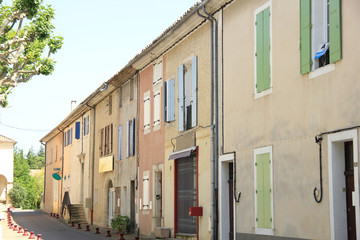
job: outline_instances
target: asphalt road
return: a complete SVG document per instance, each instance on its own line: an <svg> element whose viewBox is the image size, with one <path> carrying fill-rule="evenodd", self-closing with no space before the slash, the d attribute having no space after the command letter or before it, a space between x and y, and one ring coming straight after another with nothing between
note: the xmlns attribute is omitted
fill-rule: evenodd
<svg viewBox="0 0 360 240"><path fill-rule="evenodd" d="M47 240L60 240L75 239L79 240L100 239L110 239L105 237L97 235L93 233L82 230L77 230L76 228L72 228L63 223L56 219L49 216L41 211L25 211L27 210L17 211L16 210L12 212L13 219L16 223L24 228L28 229L30 231L34 231L35 235L42 234L42 239Z"/></svg>

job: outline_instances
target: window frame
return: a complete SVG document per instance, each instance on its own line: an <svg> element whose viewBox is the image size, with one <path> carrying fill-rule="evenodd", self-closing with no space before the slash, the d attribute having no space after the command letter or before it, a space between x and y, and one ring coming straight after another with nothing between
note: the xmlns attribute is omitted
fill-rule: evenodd
<svg viewBox="0 0 360 240"><path fill-rule="evenodd" d="M272 57L272 45L273 47L272 40L272 6L271 1L269 1L263 5L255 10L254 13L254 95L255 99L268 95L272 93L273 85ZM269 88L260 92L257 92L257 62L257 24L256 26L257 19L257 15L267 9L268 7L270 12L269 21L269 25L270 23L269 30L270 48L269 52L270 56L269 65L270 63L270 84Z"/></svg>

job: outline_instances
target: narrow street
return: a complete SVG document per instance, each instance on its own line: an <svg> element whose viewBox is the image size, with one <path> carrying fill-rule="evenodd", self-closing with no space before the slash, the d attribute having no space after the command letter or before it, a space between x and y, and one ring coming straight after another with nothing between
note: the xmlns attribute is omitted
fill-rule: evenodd
<svg viewBox="0 0 360 240"><path fill-rule="evenodd" d="M11 214L15 223L20 226L24 229L28 229L29 232L34 231L37 240L37 234L41 234L43 240L61 240L68 239L87 240L92 239L96 240L105 239L119 239L119 235L118 235L113 231L111 231L111 237L106 237L106 229L100 227L100 234L95 234L96 226L91 226L89 232L85 231L85 226L82 226L82 229L78 229L64 223L58 219L51 217L39 210L13 210ZM0 235L0 240L27 239L30 237L26 236L22 236L22 233L18 233L12 229L9 229L7 222L7 216L6 209L3 205L1 208L1 213L4 213L5 220L1 220L0 224L1 228ZM134 235L126 235L124 239L134 239Z"/></svg>

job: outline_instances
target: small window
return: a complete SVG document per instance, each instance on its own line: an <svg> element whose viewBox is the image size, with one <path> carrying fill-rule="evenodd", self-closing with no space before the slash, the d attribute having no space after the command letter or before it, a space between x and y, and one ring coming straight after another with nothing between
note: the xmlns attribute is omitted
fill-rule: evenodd
<svg viewBox="0 0 360 240"><path fill-rule="evenodd" d="M153 126L155 127L160 125L161 117L161 91L160 89L154 92L154 117Z"/></svg>
<svg viewBox="0 0 360 240"><path fill-rule="evenodd" d="M144 171L143 174L143 195L142 208L145 210L150 209L149 195L149 191L150 181L149 171Z"/></svg>
<svg viewBox="0 0 360 240"><path fill-rule="evenodd" d="M76 139L80 139L81 129L81 125L79 120L77 123L76 121L75 128L75 137Z"/></svg>
<svg viewBox="0 0 360 240"><path fill-rule="evenodd" d="M144 93L144 134L150 132L150 115L151 111L150 90Z"/></svg>
<svg viewBox="0 0 360 240"><path fill-rule="evenodd" d="M110 116L112 113L112 95L110 95L108 99L109 114Z"/></svg>
<svg viewBox="0 0 360 240"><path fill-rule="evenodd" d="M170 122L175 120L175 80L173 79L167 80L169 81L164 82L164 122Z"/></svg>
<svg viewBox="0 0 360 240"><path fill-rule="evenodd" d="M119 104L119 108L123 107L122 106L122 99L123 95L122 97L123 93L122 95L123 90L122 92L123 89L122 86L118 89L118 94Z"/></svg>
<svg viewBox="0 0 360 240"><path fill-rule="evenodd" d="M83 122L84 128L84 135L90 134L89 133L89 115L87 115L84 119L84 124Z"/></svg>
<svg viewBox="0 0 360 240"><path fill-rule="evenodd" d="M154 64L154 68L152 69L154 69L153 80L153 86L157 85L157 84L162 82L163 69L163 65L162 61L159 62Z"/></svg>
<svg viewBox="0 0 360 240"><path fill-rule="evenodd" d="M134 98L134 94L135 88L134 90L135 86L134 87L135 83L135 79L133 78L131 79L130 80L130 100L131 102Z"/></svg>
<svg viewBox="0 0 360 240"><path fill-rule="evenodd" d="M100 138L100 156L104 156L111 155L113 151L113 124L111 124L101 129Z"/></svg>

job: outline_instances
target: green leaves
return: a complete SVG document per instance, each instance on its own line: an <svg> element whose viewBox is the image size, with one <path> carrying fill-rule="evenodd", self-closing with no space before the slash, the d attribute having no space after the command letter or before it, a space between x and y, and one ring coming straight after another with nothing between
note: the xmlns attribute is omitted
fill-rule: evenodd
<svg viewBox="0 0 360 240"><path fill-rule="evenodd" d="M4 86L9 87L4 91L0 91L0 106L5 106L6 102L6 97L10 92L12 88L16 87L19 83L29 81L33 76L41 74L44 75L49 75L54 71L55 61L51 58L51 54L55 54L62 46L63 42L63 38L59 36L54 36L53 32L54 28L52 21L55 16L54 9L49 5L44 5L42 0L13 0L13 6L6 6L0 3L0 86Z"/></svg>

